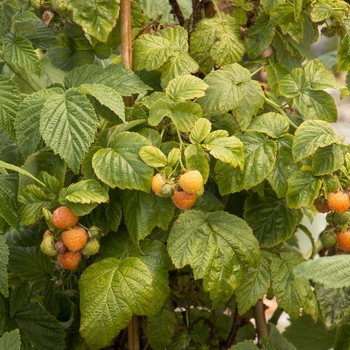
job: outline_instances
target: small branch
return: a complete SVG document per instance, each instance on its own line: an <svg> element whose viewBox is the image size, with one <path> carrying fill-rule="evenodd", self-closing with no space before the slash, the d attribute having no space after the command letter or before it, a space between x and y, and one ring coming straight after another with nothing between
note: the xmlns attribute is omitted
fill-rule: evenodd
<svg viewBox="0 0 350 350"><path fill-rule="evenodd" d="M269 336L266 319L265 316L265 307L263 302L260 298L260 300L258 300L254 307L254 313L256 324L256 330L257 330L259 345L261 342L262 337L269 337Z"/></svg>
<svg viewBox="0 0 350 350"><path fill-rule="evenodd" d="M183 26L185 22L185 20L183 14L179 5L178 4L177 0L169 0L169 4L170 4L172 9L171 13L174 14L179 22L180 25Z"/></svg>
<svg viewBox="0 0 350 350"><path fill-rule="evenodd" d="M135 315L133 315L131 320L128 326L128 349L133 350L140 350L140 346L139 327L139 317Z"/></svg>
<svg viewBox="0 0 350 350"><path fill-rule="evenodd" d="M202 5L200 1L201 0L192 0L192 13L193 11L192 18L193 18L192 25L192 30L195 30L197 24L202 18Z"/></svg>
<svg viewBox="0 0 350 350"><path fill-rule="evenodd" d="M227 350L231 348L236 337L238 330L246 323L244 319L240 316L238 312L238 308L236 306L233 322L229 335L225 344L223 348L223 350Z"/></svg>

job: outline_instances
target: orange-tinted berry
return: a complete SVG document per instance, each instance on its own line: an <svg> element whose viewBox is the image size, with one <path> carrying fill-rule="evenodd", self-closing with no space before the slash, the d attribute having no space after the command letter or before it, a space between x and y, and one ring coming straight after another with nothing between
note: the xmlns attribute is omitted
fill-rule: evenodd
<svg viewBox="0 0 350 350"><path fill-rule="evenodd" d="M58 208L52 213L52 222L55 227L59 229L66 229L70 228L75 227L78 222L79 218L79 217L74 214L71 209L66 206L62 206Z"/></svg>
<svg viewBox="0 0 350 350"><path fill-rule="evenodd" d="M71 251L66 251L66 252L58 254L57 259L60 265L65 269L70 270L74 270L78 265L81 259L81 255L80 251L73 252Z"/></svg>
<svg viewBox="0 0 350 350"><path fill-rule="evenodd" d="M201 190L203 186L203 178L201 174L198 170L191 170L181 175L178 181L179 186L185 191L188 193L195 194Z"/></svg>
<svg viewBox="0 0 350 350"><path fill-rule="evenodd" d="M327 199L327 203L330 209L338 213L343 213L349 209L350 203L349 196L345 193L341 191L336 191L328 194Z"/></svg>
<svg viewBox="0 0 350 350"><path fill-rule="evenodd" d="M161 196L161 190L162 186L166 183L162 174L158 173L154 176L153 176L151 184L151 187L153 191L157 196Z"/></svg>
<svg viewBox="0 0 350 350"><path fill-rule="evenodd" d="M77 251L83 248L87 242L88 238L88 235L85 229L81 227L76 227L76 228L61 232L61 237L62 241L69 251Z"/></svg>
<svg viewBox="0 0 350 350"><path fill-rule="evenodd" d="M348 231L336 231L335 233L337 237L337 247L342 250L347 252L350 251L350 230L346 230Z"/></svg>
<svg viewBox="0 0 350 350"><path fill-rule="evenodd" d="M197 196L195 193L189 193L185 191L175 191L174 195L171 197L174 204L180 209L185 210L191 208L194 204L196 200Z"/></svg>

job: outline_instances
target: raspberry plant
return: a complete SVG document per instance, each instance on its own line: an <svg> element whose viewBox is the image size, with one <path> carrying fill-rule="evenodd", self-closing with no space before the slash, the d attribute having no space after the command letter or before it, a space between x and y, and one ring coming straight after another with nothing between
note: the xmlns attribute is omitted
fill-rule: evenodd
<svg viewBox="0 0 350 350"><path fill-rule="evenodd" d="M55 0L2 0L0 8L0 348L23 349L170 349L318 349L347 349L350 320L350 256L335 243L336 232L349 232L348 209L341 217L326 203L330 193L348 194L350 182L350 149L329 124L337 121L337 107L328 89L338 89L342 98L348 98L350 81L350 24L348 3L341 0L285 0L179 1L113 0L109 1ZM53 212L60 207L68 207L73 213L73 223L87 230L86 245L74 254L59 239L64 226L54 227ZM338 50L311 60L308 49L323 36L338 38ZM312 218L318 211L327 212L328 225L315 242L312 233L300 222L305 217ZM299 228L311 239L312 251L304 255L294 235ZM277 308L269 322L265 318L264 297L276 300ZM191 195L181 188L181 177L192 172L200 176L190 180ZM292 321L284 331L276 326L284 310ZM192 202L185 206L178 196L190 195ZM127 53L132 51L127 41L132 41L133 68ZM332 240L323 246L327 234ZM345 81L336 78L341 72Z"/></svg>

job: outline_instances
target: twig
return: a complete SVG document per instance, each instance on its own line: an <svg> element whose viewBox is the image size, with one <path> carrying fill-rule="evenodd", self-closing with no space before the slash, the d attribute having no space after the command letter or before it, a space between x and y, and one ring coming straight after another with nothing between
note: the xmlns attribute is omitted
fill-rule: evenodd
<svg viewBox="0 0 350 350"><path fill-rule="evenodd" d="M238 312L238 308L236 306L233 322L229 335L223 348L223 350L227 350L231 348L233 344L237 334L238 330L246 323L244 319L240 316Z"/></svg>
<svg viewBox="0 0 350 350"><path fill-rule="evenodd" d="M265 307L263 302L260 298L260 300L258 300L254 307L254 313L256 324L256 328L258 337L259 345L261 342L262 337L269 337L269 336L265 315Z"/></svg>
<svg viewBox="0 0 350 350"><path fill-rule="evenodd" d="M197 24L202 18L202 5L200 1L201 0L192 0L192 19L193 17L192 26L192 30L195 30Z"/></svg>
<svg viewBox="0 0 350 350"><path fill-rule="evenodd" d="M183 26L185 22L185 20L183 14L179 5L178 4L177 0L169 0L169 4L170 4L172 9L171 13L175 15L178 20L180 25Z"/></svg>

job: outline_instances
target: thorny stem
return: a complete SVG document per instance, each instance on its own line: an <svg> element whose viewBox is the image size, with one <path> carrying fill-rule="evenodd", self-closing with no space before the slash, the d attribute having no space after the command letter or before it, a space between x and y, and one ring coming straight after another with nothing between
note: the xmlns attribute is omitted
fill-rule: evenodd
<svg viewBox="0 0 350 350"><path fill-rule="evenodd" d="M281 107L273 101L265 97L265 102L274 108L285 117L289 124L295 128L296 129L299 127L289 118Z"/></svg>
<svg viewBox="0 0 350 350"><path fill-rule="evenodd" d="M265 307L263 302L260 298L254 306L254 314L256 323L256 327L258 338L259 345L261 342L262 337L269 337L269 336L266 319L265 316Z"/></svg>

